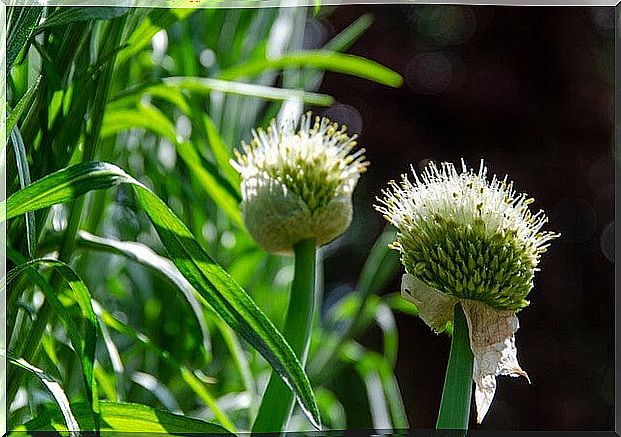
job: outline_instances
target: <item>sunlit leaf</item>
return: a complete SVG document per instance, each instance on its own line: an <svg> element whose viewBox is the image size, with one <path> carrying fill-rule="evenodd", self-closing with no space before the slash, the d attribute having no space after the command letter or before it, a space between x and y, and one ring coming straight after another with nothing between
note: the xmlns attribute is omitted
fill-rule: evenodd
<svg viewBox="0 0 621 437"><path fill-rule="evenodd" d="M138 201L151 220L162 242L178 269L199 293L198 298L213 308L228 324L254 347L267 360L282 379L294 392L303 410L314 424L319 424L319 413L309 381L294 353L279 332L248 295L202 248L188 229L160 199L143 185L112 164L96 162L85 162L53 173L35 182L28 187L13 194L0 207L6 210L7 220L25 213L74 199L92 190L109 188L119 184L127 184L133 187Z"/></svg>
<svg viewBox="0 0 621 437"><path fill-rule="evenodd" d="M40 369L20 358L9 357L8 358L9 363L28 371L34 375L42 382L52 395L58 406L60 413L58 423L64 427L64 430L76 433L80 432L80 427L73 413L66 395L59 383L53 378ZM85 414L93 421L89 406L85 404Z"/></svg>
<svg viewBox="0 0 621 437"><path fill-rule="evenodd" d="M20 264L7 273L6 282L7 287L23 272L29 273L34 282L40 287L63 322L74 347L80 359L82 367L86 392L94 414L97 414L99 401L97 387L94 376L94 367L97 337L97 319L92 307L90 293L87 287L72 269L61 261L54 259L36 259L28 261L22 259ZM81 315L86 323L83 337L79 332L76 326L58 299L54 290L47 282L34 268L41 265L50 267L60 274L72 291L74 298L81 310Z"/></svg>
<svg viewBox="0 0 621 437"><path fill-rule="evenodd" d="M76 22L95 20L106 20L121 16L127 13L131 9L124 7L92 7L65 7L59 8L51 14L46 19L39 27L39 29L55 26L61 26Z"/></svg>
<svg viewBox="0 0 621 437"><path fill-rule="evenodd" d="M343 73L369 80L393 87L401 86L403 79L400 75L392 70L373 61L353 55L343 54L330 51L304 51L284 54L279 58L254 60L244 64L238 65L222 72L220 78L227 80L231 80L243 77L251 77L268 71L296 67L311 67L329 71Z"/></svg>
<svg viewBox="0 0 621 437"><path fill-rule="evenodd" d="M145 434L152 433L165 434L180 433L184 434L195 433L204 435L217 434L232 434L219 425L151 408L139 404L102 401L100 417L101 431L106 432L112 431ZM24 431L67 431L67 427L57 411L48 409L32 420L23 425L16 427L13 431L17 434ZM71 406L81 430L94 430L93 418L88 414L88 406L84 403L76 403Z"/></svg>

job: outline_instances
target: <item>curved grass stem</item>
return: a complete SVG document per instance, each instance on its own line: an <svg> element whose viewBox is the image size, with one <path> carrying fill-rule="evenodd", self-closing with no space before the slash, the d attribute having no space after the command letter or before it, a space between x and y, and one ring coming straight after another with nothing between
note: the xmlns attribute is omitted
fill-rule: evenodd
<svg viewBox="0 0 621 437"><path fill-rule="evenodd" d="M294 246L295 262L295 272L292 284L290 299L283 330L283 335L303 365L305 364L310 340L315 298L316 244L314 240L303 240ZM272 374L264 395L256 418L252 428L252 432L272 432L285 431L294 406L294 397L292 392L281 379Z"/></svg>
<svg viewBox="0 0 621 437"><path fill-rule="evenodd" d="M461 305L455 304L453 333L448 365L437 422L436 429L467 430L469 420L472 390L473 356L470 346L467 321Z"/></svg>

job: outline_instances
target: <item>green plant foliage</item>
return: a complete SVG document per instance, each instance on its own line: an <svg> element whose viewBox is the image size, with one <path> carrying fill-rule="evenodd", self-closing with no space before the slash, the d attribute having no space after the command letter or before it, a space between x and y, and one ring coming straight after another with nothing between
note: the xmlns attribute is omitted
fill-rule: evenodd
<svg viewBox="0 0 621 437"><path fill-rule="evenodd" d="M143 405L104 401L101 406L100 431L105 431L175 434L174 433L232 434L216 424L169 413L165 411L149 408ZM56 411L52 410L47 410L36 418L15 429L16 435L21 431L66 431L70 430L60 419ZM94 423L88 413L88 406L83 403L78 403L71 406L75 414L81 430L94 430Z"/></svg>
<svg viewBox="0 0 621 437"><path fill-rule="evenodd" d="M7 9L7 142L5 162L8 199L0 204L0 214L6 214L8 273L3 291L7 298L8 424L10 431L85 430L178 433L233 433L251 431L271 371L283 378L284 400L298 399L288 430L344 428L352 424L405 426L404 415L393 369L398 338L391 311L410 311L399 301L379 298L399 264L386 248L386 234L375 245L354 292L331 304L325 314L307 320L313 335L305 368L281 333L290 293L293 259L264 253L247 233L240 216L240 178L230 163L234 148L251 138L251 132L290 107L329 107L335 100L317 91L325 70L341 73L389 86L400 86L401 76L374 61L343 53L373 24L372 16L361 16L319 49L304 48L302 30L314 12L309 8L172 9L40 6ZM382 350L371 351L355 341L372 325L380 327ZM345 372L362 388L356 393L343 393L341 379ZM379 385L384 396L369 400L365 388ZM286 39L276 38L275 26L296 30ZM367 412L352 406L351 397L361 395Z"/></svg>

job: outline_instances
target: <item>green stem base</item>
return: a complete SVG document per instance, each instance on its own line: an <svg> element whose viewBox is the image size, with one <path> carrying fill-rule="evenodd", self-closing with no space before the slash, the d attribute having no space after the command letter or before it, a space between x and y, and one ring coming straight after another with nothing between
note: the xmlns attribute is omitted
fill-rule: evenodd
<svg viewBox="0 0 621 437"><path fill-rule="evenodd" d="M469 421L472 391L473 355L470 346L467 321L460 303L455 305L454 314L453 334L448 364L436 428L440 430L467 430Z"/></svg>
<svg viewBox="0 0 621 437"><path fill-rule="evenodd" d="M294 245L295 263L295 272L292 284L290 299L283 330L283 335L299 359L302 365L305 365L310 339L315 299L315 272L316 244L314 240L304 240ZM252 433L261 433L285 431L294 406L294 397L292 392L277 375L272 374L263 398L256 418L252 428Z"/></svg>

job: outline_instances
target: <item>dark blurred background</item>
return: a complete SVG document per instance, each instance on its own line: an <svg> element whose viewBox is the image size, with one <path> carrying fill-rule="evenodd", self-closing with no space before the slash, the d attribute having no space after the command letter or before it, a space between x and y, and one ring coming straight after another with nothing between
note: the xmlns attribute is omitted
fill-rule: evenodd
<svg viewBox="0 0 621 437"><path fill-rule="evenodd" d="M374 238L383 230L384 221L370 204L390 179L396 179L412 165L418 168L429 159L458 162L462 157L473 167L484 157L491 173L508 174L518 189L535 197L534 208L544 208L550 219L547 229L563 233L543 258L530 299L531 306L519 313L521 327L517 334L518 356L522 366L530 375L532 386L522 379L499 377L495 401L483 424L477 429L556 430L609 430L613 429L614 343L614 195L613 124L614 8L449 6L439 5L340 6L331 13L308 21L306 32L309 46L333 36L364 13L371 13L376 22L349 52L373 59L398 71L406 78L403 88L392 89L343 75L327 74L320 90L336 97L338 103L324 113L360 133L360 143L366 146L371 166L357 187L354 225L339 243L325 248L327 294L353 286ZM433 428L441 394L450 341L446 335L436 336L421 320L399 315L400 349L396 372L412 428ZM380 334L375 331L360 341L370 346L379 341ZM397 276L384 293L400 289ZM365 426L369 418L360 418L360 426ZM348 273L350 283L342 283Z"/></svg>

